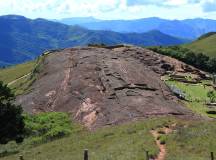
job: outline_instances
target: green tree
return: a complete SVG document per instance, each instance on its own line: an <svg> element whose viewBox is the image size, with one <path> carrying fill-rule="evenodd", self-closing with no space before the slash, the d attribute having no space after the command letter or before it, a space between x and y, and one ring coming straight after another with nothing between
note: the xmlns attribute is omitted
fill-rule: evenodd
<svg viewBox="0 0 216 160"><path fill-rule="evenodd" d="M208 98L209 98L211 103L214 103L216 98L216 96L214 92L215 91L209 91L207 94Z"/></svg>
<svg viewBox="0 0 216 160"><path fill-rule="evenodd" d="M0 142L1 144L5 144L10 141L12 140L16 140L16 142L22 142L24 133L24 118L22 115L22 110L21 106L16 106L18 105L13 104L14 96L9 88L1 82L0 83Z"/></svg>
<svg viewBox="0 0 216 160"><path fill-rule="evenodd" d="M216 73L216 58L211 58L208 63L208 67L210 72L215 73Z"/></svg>

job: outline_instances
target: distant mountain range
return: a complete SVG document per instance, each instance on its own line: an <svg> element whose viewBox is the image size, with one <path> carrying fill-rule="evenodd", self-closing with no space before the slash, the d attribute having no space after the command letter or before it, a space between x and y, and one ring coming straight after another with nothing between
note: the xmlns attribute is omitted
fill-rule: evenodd
<svg viewBox="0 0 216 160"><path fill-rule="evenodd" d="M100 31L90 30L77 26L69 26L64 24L46 20L44 19L36 19L34 20L28 19L22 16L12 15L8 15L6 16L0 16L0 65L6 65L20 63L29 60L33 59L39 55L43 52L48 49L64 48L76 46L81 46L86 45L90 43L103 43L109 45L113 45L123 43L143 46L168 45L174 45L181 44L187 42L186 40L170 36L155 30L150 31L146 33L119 33L111 31ZM77 19L77 22L81 22L81 21Z"/></svg>
<svg viewBox="0 0 216 160"><path fill-rule="evenodd" d="M57 20L55 19L51 21L58 22L69 25L77 25L89 23L101 22L103 20L96 19L93 17L76 17L72 18L66 18L59 20Z"/></svg>
<svg viewBox="0 0 216 160"><path fill-rule="evenodd" d="M68 25L74 25L76 24L89 29L96 30L106 30L119 32L124 33L134 32L139 33L147 32L151 30L157 30L161 32L172 36L185 38L190 39L195 39L204 34L209 32L216 31L216 20L207 19L203 19L197 18L197 19L175 20L168 20L154 17L152 18L148 18L133 20L99 20L92 17L86 17L82 18L70 18L59 20L57 21Z"/></svg>

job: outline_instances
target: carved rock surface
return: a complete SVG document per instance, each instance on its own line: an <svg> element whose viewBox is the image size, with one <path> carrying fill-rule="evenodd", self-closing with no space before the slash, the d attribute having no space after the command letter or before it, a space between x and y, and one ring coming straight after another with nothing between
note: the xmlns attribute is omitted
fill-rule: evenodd
<svg viewBox="0 0 216 160"><path fill-rule="evenodd" d="M24 110L31 113L35 113L49 111L61 111L70 113L74 119L82 123L90 128L95 128L107 125L111 125L153 116L170 115L193 117L192 113L178 102L177 98L172 94L168 88L160 78L162 74L166 72L164 64L174 66L169 62L163 56L143 48L135 47L124 47L111 49L87 47L81 48L73 48L65 49L62 51L53 53L46 57L44 62L44 66L37 79L32 86L32 91L28 94L17 97L17 103L22 104Z"/></svg>

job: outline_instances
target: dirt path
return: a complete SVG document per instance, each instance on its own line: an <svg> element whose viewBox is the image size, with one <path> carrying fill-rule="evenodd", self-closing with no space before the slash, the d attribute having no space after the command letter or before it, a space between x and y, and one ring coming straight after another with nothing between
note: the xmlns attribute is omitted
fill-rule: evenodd
<svg viewBox="0 0 216 160"><path fill-rule="evenodd" d="M166 148L166 144L161 144L160 140L161 139L157 138L164 134L158 132L160 131L157 130L160 130L162 132L166 135L172 132L173 131L172 128L168 127L163 127L165 128L162 128L155 130L151 130L151 133L155 139L157 145L160 151L156 158L153 160L165 160L167 151Z"/></svg>
<svg viewBox="0 0 216 160"><path fill-rule="evenodd" d="M25 75L12 81L8 83L8 87L9 86L15 83L19 80L20 80L30 75L32 73L29 73Z"/></svg>

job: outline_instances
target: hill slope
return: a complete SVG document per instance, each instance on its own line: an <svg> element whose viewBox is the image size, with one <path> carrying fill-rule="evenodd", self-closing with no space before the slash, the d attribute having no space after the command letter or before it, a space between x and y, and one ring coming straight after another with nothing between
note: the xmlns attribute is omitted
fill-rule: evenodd
<svg viewBox="0 0 216 160"><path fill-rule="evenodd" d="M206 56L214 57L215 59L216 55L216 33L210 33L202 36L197 40L189 44L184 45L184 47L185 47L192 50L192 51L199 52L199 53L202 52L202 53L208 55Z"/></svg>
<svg viewBox="0 0 216 160"><path fill-rule="evenodd" d="M138 33L147 32L151 30L158 30L166 34L171 35L177 37L181 37L189 39L195 39L204 34L212 31L216 31L216 20L207 19L203 19L197 18L197 19L175 20L170 20L154 17L150 18L146 18L133 20L99 20L86 18L82 18L82 21L77 21L76 19L78 18L73 18L68 21L63 19L58 21L69 25L76 24L85 27L89 29L100 30L108 30L125 33L126 32L136 32Z"/></svg>
<svg viewBox="0 0 216 160"><path fill-rule="evenodd" d="M61 111L71 113L74 119L82 123L89 128L95 128L107 125L112 125L147 117L162 115L177 115L185 117L194 117L189 110L177 102L177 98L173 95L169 89L160 78L166 71L164 66L175 64L179 64L178 68L186 68L186 65L180 62L178 63L174 60L142 48L134 47L124 47L112 49L84 47L86 48L76 48L66 49L60 52L56 52L51 54L46 57L42 69L39 74L37 80L33 83L31 92L17 97L17 103L22 104L24 110L31 113L35 113L43 111ZM193 73L195 70L191 68Z"/></svg>
<svg viewBox="0 0 216 160"><path fill-rule="evenodd" d="M43 19L38 19L32 20L21 16L10 15L8 16L1 16L0 19L0 65L20 63L28 60L32 60L43 52L48 49L65 48L80 45L86 45L90 43L103 43L111 45L115 44L124 43L146 46L159 45L172 45L181 44L185 42L185 40L180 39L170 36L164 34L158 31L153 31L146 33L139 34L137 33L124 34L115 32L107 31L94 31L86 29L76 26L68 26L63 24L45 20Z"/></svg>

